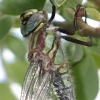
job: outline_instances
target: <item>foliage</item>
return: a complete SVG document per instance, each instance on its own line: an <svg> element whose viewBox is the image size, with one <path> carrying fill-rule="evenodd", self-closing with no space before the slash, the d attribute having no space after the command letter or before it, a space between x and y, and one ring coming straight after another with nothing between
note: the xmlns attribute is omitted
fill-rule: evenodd
<svg viewBox="0 0 100 100"><path fill-rule="evenodd" d="M0 100L10 100L16 100L16 99L11 92L11 91L9 88L9 80L12 81L22 84L22 81L26 70L28 65L27 61L25 59L26 49L24 45L24 41L14 36L14 32L13 34L10 30L13 28L20 27L19 20L19 16L24 10L37 8L38 9L43 9L47 11L47 12L51 12L51 5L49 1L47 3L46 0L1 0L0 3L0 54L4 68L6 69L7 77L7 81L1 84L0 85ZM70 62L70 64L74 67L70 69L72 69L72 73L74 78L76 98L78 100L94 100L97 94L98 90L98 80L97 71L100 67L100 60L99 62L100 56L100 40L98 39L93 39L93 46L91 47L87 47L79 45L73 43L69 43L65 45L68 55ZM76 9L75 8L77 4L82 4L82 0L67 0L59 7L57 7L57 11L60 15L64 17L67 22L69 22L73 20L73 15L72 15L67 11L67 7L68 8ZM95 20L100 21L100 8L93 2L96 0L89 0L84 6L86 7L87 15L90 18ZM2 54L5 49L8 49L12 51L10 52L13 52L16 58L14 62L13 63L9 63L5 61ZM82 37L79 37L79 39L83 39L84 40Z"/></svg>

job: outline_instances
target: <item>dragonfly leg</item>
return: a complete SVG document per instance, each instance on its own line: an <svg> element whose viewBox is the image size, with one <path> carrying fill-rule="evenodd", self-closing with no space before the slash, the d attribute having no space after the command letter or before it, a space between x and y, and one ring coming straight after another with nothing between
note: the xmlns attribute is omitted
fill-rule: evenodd
<svg viewBox="0 0 100 100"><path fill-rule="evenodd" d="M74 15L73 26L73 27L76 32L76 26L77 26L76 22L78 17L80 17L82 20L83 15L85 17L85 21L83 22L87 23L87 15L86 10L82 7L83 6L79 4L76 6L76 10ZM86 43L87 44L91 44L92 46L92 37L88 37L90 38L90 42Z"/></svg>
<svg viewBox="0 0 100 100"><path fill-rule="evenodd" d="M51 17L48 22L51 23L55 16L56 11L56 7L53 2L52 0L49 1L52 3L52 13Z"/></svg>
<svg viewBox="0 0 100 100"><path fill-rule="evenodd" d="M75 14L74 14L73 27L73 32L70 32L65 29L59 28L56 30L62 32L69 35L74 35L76 30L77 30L77 17L83 18L81 17L84 16L85 16L85 23L87 23L86 19L87 19L86 11L84 10L81 11L81 7L83 10L83 8L79 3L76 8ZM80 14L80 12L81 12L81 13Z"/></svg>
<svg viewBox="0 0 100 100"><path fill-rule="evenodd" d="M68 41L82 45L88 46L92 46L92 40L90 36L90 42L87 42L76 39L66 36L62 36L60 37Z"/></svg>
<svg viewBox="0 0 100 100"><path fill-rule="evenodd" d="M73 26L73 32L70 32L64 29L58 28L57 27L57 31L61 32L68 35L74 35L76 30L77 30L77 24L76 20L77 22L77 18L81 18L81 20L84 15L85 17L85 23L87 23L86 18L87 20L87 15L85 9L79 4L78 6L77 4L76 10L74 15ZM87 42L79 40L66 36L61 36L61 38L65 39L65 40L79 44L87 46L92 46L92 39L93 38L89 37L90 38L90 42Z"/></svg>
<svg viewBox="0 0 100 100"><path fill-rule="evenodd" d="M68 41L82 45L88 46L92 46L92 39L93 38L89 37L90 38L90 42L87 42L76 39L68 36L62 36L61 34L61 38L62 38ZM65 34L70 35L74 35L74 34L66 30L59 28L58 28L54 30L59 31Z"/></svg>
<svg viewBox="0 0 100 100"><path fill-rule="evenodd" d="M70 35L74 35L75 32L74 31L72 32L65 30L67 29L57 28L56 30L65 34Z"/></svg>

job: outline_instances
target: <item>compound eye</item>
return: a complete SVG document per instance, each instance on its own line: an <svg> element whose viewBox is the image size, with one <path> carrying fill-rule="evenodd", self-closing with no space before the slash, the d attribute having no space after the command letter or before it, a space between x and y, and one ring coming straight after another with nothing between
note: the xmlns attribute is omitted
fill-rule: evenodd
<svg viewBox="0 0 100 100"><path fill-rule="evenodd" d="M32 15L29 19L27 23L27 31L30 32L32 31L33 32L38 29L42 22L44 25L47 21L47 20L42 14L36 13ZM42 28L42 27L41 26L41 28Z"/></svg>
<svg viewBox="0 0 100 100"><path fill-rule="evenodd" d="M36 12L38 12L38 10L36 9L32 9L28 10L24 12L20 15L21 27L21 34L24 36L29 34L29 32L27 30L27 23L30 17Z"/></svg>
<svg viewBox="0 0 100 100"><path fill-rule="evenodd" d="M20 17L21 23L21 34L24 36L26 36L34 32L35 31L37 31L41 29L42 27L43 29L43 26L47 23L48 19L47 13L44 11L39 11L32 9L34 10L30 10L23 12L25 13L22 13ZM28 12L29 11L31 12Z"/></svg>
<svg viewBox="0 0 100 100"><path fill-rule="evenodd" d="M35 11L36 12L38 10L31 9L29 10L28 10L24 12L20 15L20 18L21 24L26 25L27 22L34 12Z"/></svg>
<svg viewBox="0 0 100 100"><path fill-rule="evenodd" d="M20 18L21 24L25 25L29 19L33 14L38 12L38 10L36 9L31 9L24 11L20 16Z"/></svg>

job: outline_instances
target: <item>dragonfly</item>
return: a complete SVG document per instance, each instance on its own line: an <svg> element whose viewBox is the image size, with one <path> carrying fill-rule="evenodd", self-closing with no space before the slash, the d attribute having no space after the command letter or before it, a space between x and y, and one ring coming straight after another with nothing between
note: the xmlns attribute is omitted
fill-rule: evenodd
<svg viewBox="0 0 100 100"><path fill-rule="evenodd" d="M91 40L90 42L86 42L72 38L67 35L70 35L74 35L74 31L73 33L59 27L51 30L49 27L50 27L51 23L55 17L56 11L56 7L52 0L50 0L50 1L52 5L52 14L49 20L48 21L48 16L47 12L43 10L33 9L28 10L24 12L20 15L21 25L21 33L23 36L24 37L29 37L30 39L29 43L28 60L30 63L25 75L22 87L21 95L20 100L75 100L74 89L72 82L67 57L66 59L66 54L64 48L63 50L61 39L64 39L68 41L83 45L87 46L91 46ZM76 20L73 21L75 30L76 30ZM61 32L65 34L68 34L63 36L62 34L57 34L57 32ZM79 10L77 10L75 14L75 19L78 11ZM81 7L77 8L80 9L80 8Z"/></svg>

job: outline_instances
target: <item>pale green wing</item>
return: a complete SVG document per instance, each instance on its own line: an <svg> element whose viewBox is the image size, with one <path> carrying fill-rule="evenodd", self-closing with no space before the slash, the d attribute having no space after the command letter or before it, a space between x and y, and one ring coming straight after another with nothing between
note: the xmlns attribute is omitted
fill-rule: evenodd
<svg viewBox="0 0 100 100"><path fill-rule="evenodd" d="M41 70L38 63L36 62L32 62L34 63L31 63L26 73L22 88L21 96L20 100L54 100L49 96L50 82L50 76L49 72L45 72L43 76L41 78L40 74L40 70Z"/></svg>

